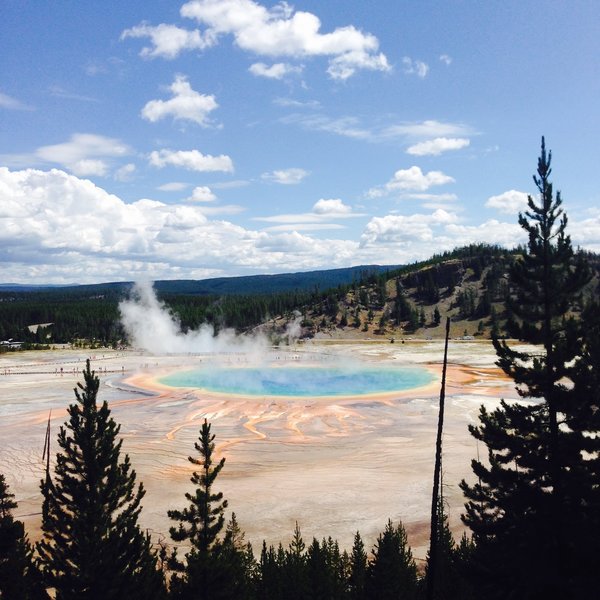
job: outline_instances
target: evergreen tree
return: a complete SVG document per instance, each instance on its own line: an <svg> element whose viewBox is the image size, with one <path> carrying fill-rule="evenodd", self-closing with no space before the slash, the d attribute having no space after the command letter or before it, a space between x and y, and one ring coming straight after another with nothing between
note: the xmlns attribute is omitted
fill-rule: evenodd
<svg viewBox="0 0 600 600"><path fill-rule="evenodd" d="M413 559L411 550L408 544L406 532L401 522L396 528L390 519L383 533L379 535L373 551L373 556L368 566L367 589L369 598L380 600L407 600L415 598L417 586L417 569Z"/></svg>
<svg viewBox="0 0 600 600"><path fill-rule="evenodd" d="M201 467L201 472L193 472L190 480L196 487L195 492L184 494L190 505L182 510L168 510L169 519L180 522L178 527L171 527L169 531L171 538L177 542L187 541L192 547L185 555L185 564L178 559L175 552L171 559L171 567L182 575L174 575L171 581L171 589L174 597L187 599L224 598L228 597L229 571L222 542L219 537L225 522L224 512L228 501L223 499L222 492L213 493L213 486L225 463L224 456L215 466L213 459L215 434L211 434L211 426L205 419L200 431L199 440L194 446L201 458L187 457L191 463Z"/></svg>
<svg viewBox="0 0 600 600"><path fill-rule="evenodd" d="M364 600L366 596L367 562L367 556L362 539L358 530L354 537L353 547L350 557L350 567L348 585L348 596L349 600Z"/></svg>
<svg viewBox="0 0 600 600"><path fill-rule="evenodd" d="M121 428L112 418L106 401L96 406L99 381L88 360L83 374L84 384L79 383L74 390L77 402L68 407L69 420L60 429L58 437L59 452L56 456L54 479L48 476L41 486L43 497L42 528L43 538L37 546L40 563L47 586L55 589L57 600L161 598L164 590L162 575L157 569L157 560L148 535L142 532L138 524L144 490L142 485L136 486L136 477L127 455L120 459L122 441L117 439Z"/></svg>
<svg viewBox="0 0 600 600"><path fill-rule="evenodd" d="M552 593L567 598L571 587L575 555L568 541L570 523L586 501L577 483L581 480L582 452L586 450L585 435L569 426L571 415L578 412L578 402L568 382L582 349L579 329L569 314L589 276L585 263L575 257L566 229L567 220L562 210L560 192L555 195L549 179L551 158L543 139L535 183L540 193L539 204L529 197L527 213L519 215L519 223L529 234L529 243L521 258L514 262L508 274L513 291L508 303L513 316L512 333L524 341L541 346L541 350L529 352L513 349L506 341L493 337L499 365L514 381L524 401L516 403L501 402L501 407L490 413L482 406L479 426L470 428L471 434L488 446L488 464L473 460L473 469L478 481L475 485L460 484L467 498L465 521L473 530L477 546L477 557L489 581L488 597L538 598Z"/></svg>
<svg viewBox="0 0 600 600"><path fill-rule="evenodd" d="M283 563L284 573L284 582L285 596L287 600L301 600L307 596L308 592L308 585L306 547L302 537L298 523L296 522L293 536L288 548L285 552L285 558Z"/></svg>
<svg viewBox="0 0 600 600"><path fill-rule="evenodd" d="M14 494L10 493L4 475L0 473L0 597L4 600L28 600L36 598L48 598L39 582L39 574L34 564L32 557L33 552L24 531L24 526L22 522L14 519L12 512L18 506L14 499Z"/></svg>
<svg viewBox="0 0 600 600"><path fill-rule="evenodd" d="M434 326L438 327L441 321L441 314L439 310L438 306L435 306L433 314L433 319L432 321Z"/></svg>

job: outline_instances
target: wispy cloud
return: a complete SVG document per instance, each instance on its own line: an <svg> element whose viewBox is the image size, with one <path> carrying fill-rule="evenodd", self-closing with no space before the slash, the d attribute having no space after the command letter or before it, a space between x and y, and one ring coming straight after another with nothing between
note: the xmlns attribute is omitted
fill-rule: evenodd
<svg viewBox="0 0 600 600"><path fill-rule="evenodd" d="M282 80L286 76L292 74L300 74L303 70L303 66L293 66L287 63L276 63L269 66L264 63L261 62L257 63L253 63L248 69L253 75L270 79Z"/></svg>
<svg viewBox="0 0 600 600"><path fill-rule="evenodd" d="M412 58L405 56L402 60L404 74L415 75L421 78L425 78L429 71L429 66L425 62L418 60L413 60Z"/></svg>
<svg viewBox="0 0 600 600"><path fill-rule="evenodd" d="M39 161L58 164L66 168L72 173L79 176L103 176L108 173L110 166L110 159L127 155L131 152L130 148L120 140L99 135L83 133L75 133L67 142L40 147L34 153L35 158Z"/></svg>
<svg viewBox="0 0 600 600"><path fill-rule="evenodd" d="M296 185L302 182L309 174L309 172L300 168L290 168L288 169L276 170L262 174L261 179L284 185Z"/></svg>
<svg viewBox="0 0 600 600"><path fill-rule="evenodd" d="M417 143L435 139L462 138L476 133L470 126L460 123L445 122L434 120L395 123L383 125L371 125L365 124L357 117L348 116L335 118L320 114L295 113L281 118L280 123L296 125L311 131L321 131L349 138L377 143L392 142L413 142L413 146Z"/></svg>
<svg viewBox="0 0 600 600"><path fill-rule="evenodd" d="M100 101L98 99L93 97L80 94L68 91L57 85L52 85L54 86L50 86L49 91L51 96L59 98L79 101L86 102L90 102L97 103Z"/></svg>
<svg viewBox="0 0 600 600"><path fill-rule="evenodd" d="M34 108L26 104L15 98L1 92L0 93L0 108L11 110L28 111L36 110Z"/></svg>
<svg viewBox="0 0 600 600"><path fill-rule="evenodd" d="M408 154L416 156L436 156L448 151L458 150L466 147L470 145L470 140L465 138L451 138L439 137L434 139L421 142L410 146L406 151Z"/></svg>
<svg viewBox="0 0 600 600"><path fill-rule="evenodd" d="M295 99L278 97L274 99L273 103L279 106L285 107L298 108L318 109L321 107L321 103L317 100L301 101Z"/></svg>

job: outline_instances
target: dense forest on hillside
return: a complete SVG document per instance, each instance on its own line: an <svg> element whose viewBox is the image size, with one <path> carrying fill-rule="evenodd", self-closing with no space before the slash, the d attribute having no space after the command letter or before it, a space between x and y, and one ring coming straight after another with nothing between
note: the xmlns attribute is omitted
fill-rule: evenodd
<svg viewBox="0 0 600 600"><path fill-rule="evenodd" d="M522 248L511 250L484 244L474 244L435 256L428 260L398 268L368 267L342 271L346 281L330 287L322 287L329 271L321 271L316 274L289 274L278 281L271 279L272 293L251 294L245 289L249 278L235 278L226 285L227 293L218 295L195 292L201 287L188 282L159 282L154 286L158 296L180 322L183 332L207 323L218 330L230 327L241 333L260 327L276 343L290 322L301 316L302 337L351 335L399 337L410 335L442 337L442 319L451 315L453 323L453 335L490 337L493 332L512 335L515 321L505 301L513 294L507 276L510 266L523 252ZM129 296L131 284L103 284L105 285L46 289L38 291L0 291L0 340L12 339L32 344L74 343L113 346L127 343L120 319L118 303ZM582 292L580 303L572 308L578 312L598 293L600 256L582 252L592 267L595 276ZM306 284L317 280L321 283L310 289ZM341 270L334 270L336 277L342 277ZM289 289L294 281L298 286Z"/></svg>

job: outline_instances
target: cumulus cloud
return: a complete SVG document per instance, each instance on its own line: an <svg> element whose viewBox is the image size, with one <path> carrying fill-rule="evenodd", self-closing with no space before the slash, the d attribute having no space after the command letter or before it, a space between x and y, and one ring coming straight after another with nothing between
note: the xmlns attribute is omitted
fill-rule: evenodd
<svg viewBox="0 0 600 600"><path fill-rule="evenodd" d="M208 127L212 124L208 117L210 113L218 107L214 95L206 95L193 90L186 76L179 74L168 88L174 96L168 100L150 100L143 108L141 112L142 117L152 123L171 116L175 120L184 120L191 121L203 127Z"/></svg>
<svg viewBox="0 0 600 600"><path fill-rule="evenodd" d="M442 209L438 209L430 214L416 214L408 216L400 215L389 215L382 217L375 217L370 220L361 236L360 242L362 247L378 244L405 244L412 241L419 242L431 242L434 237L434 226L450 224L457 221L457 216Z"/></svg>
<svg viewBox="0 0 600 600"><path fill-rule="evenodd" d="M486 207L497 209L500 212L506 214L517 214L527 208L527 200L528 196L526 193L514 190L509 190L499 195L491 196L485 203Z"/></svg>
<svg viewBox="0 0 600 600"><path fill-rule="evenodd" d="M470 140L465 138L451 138L439 137L434 139L421 142L410 146L407 150L408 154L416 156L436 156L448 151L461 149L470 146Z"/></svg>
<svg viewBox="0 0 600 600"><path fill-rule="evenodd" d="M151 165L160 168L167 166L171 166L180 167L189 170L201 172L212 172L216 171L229 172L233 172L233 163L230 157L226 155L217 155L219 156L205 155L198 150L180 151L172 151L168 149L161 149L163 150L150 152L149 161Z"/></svg>
<svg viewBox="0 0 600 600"><path fill-rule="evenodd" d="M320 215L347 215L352 212L352 208L349 206L344 204L341 199L320 199L313 205L313 213Z"/></svg>
<svg viewBox="0 0 600 600"><path fill-rule="evenodd" d="M128 146L117 139L93 134L76 133L67 141L62 143L40 147L34 153L35 159L44 162L58 164L67 169L72 173L79 176L103 176L108 173L110 166L110 159L123 156L129 154L131 150Z"/></svg>
<svg viewBox="0 0 600 600"><path fill-rule="evenodd" d="M440 62L445 63L443 64L449 65L452 63L452 59L449 55L445 54L443 54L439 56L439 58Z"/></svg>
<svg viewBox="0 0 600 600"><path fill-rule="evenodd" d="M126 30L121 35L121 40L129 38L149 38L153 46L141 48L140 56L147 58L161 57L167 59L174 59L182 52L197 49L202 50L216 44L216 37L208 30L204 35L198 30L188 30L164 23L154 27L144 22L139 25Z"/></svg>
<svg viewBox="0 0 600 600"><path fill-rule="evenodd" d="M400 169L395 172L393 177L389 182L382 186L371 188L367 193L368 197L373 198L385 196L395 192L406 192L410 191L423 192L434 186L444 185L455 181L453 178L440 171L430 171L424 174L419 166L413 166L407 169Z"/></svg>
<svg viewBox="0 0 600 600"><path fill-rule="evenodd" d="M194 0L183 5L180 12L183 17L194 19L208 27L207 33L215 36L231 34L239 48L258 55L273 57L283 56L297 58L323 56L329 58L328 74L334 79L347 79L360 69L383 71L391 70L386 55L378 52L379 42L372 34L362 32L352 25L337 28L329 33L320 33L321 21L316 15L303 11L295 11L286 3L280 3L269 9L251 0Z"/></svg>
<svg viewBox="0 0 600 600"><path fill-rule="evenodd" d="M425 63L419 60L414 60L409 57L405 56L402 60L403 68L405 74L413 74L421 78L425 78L429 71L429 66Z"/></svg>
<svg viewBox="0 0 600 600"><path fill-rule="evenodd" d="M293 74L297 74L302 72L302 67L300 66L295 67L287 63L276 63L270 66L260 62L252 64L249 68L249 70L253 75L273 79L283 79L286 75Z"/></svg>
<svg viewBox="0 0 600 600"><path fill-rule="evenodd" d="M456 223L448 225L446 232L454 241L456 246L466 245L472 243L483 243L496 244L511 248L520 243L526 242L526 235L524 231L518 224L514 223L499 222L498 220L493 219L485 222L479 225L465 225Z"/></svg>
<svg viewBox="0 0 600 600"><path fill-rule="evenodd" d="M284 185L294 185L298 184L309 175L308 171L300 168L288 168L290 169L276 170L262 174L262 179L275 182L276 183Z"/></svg>
<svg viewBox="0 0 600 600"><path fill-rule="evenodd" d="M191 196L188 199L188 201L195 202L211 202L216 200L216 195L212 192L210 188L206 186L198 186L193 189Z"/></svg>
<svg viewBox="0 0 600 600"><path fill-rule="evenodd" d="M324 199L317 202L301 224L298 214L264 218L275 227L258 231L242 227L216 215L234 214L240 207L165 203L148 199L127 203L89 181L56 169L45 171L30 169L15 171L0 167L0 258L4 280L18 282L73 283L145 279L205 278L210 276L284 272L365 264L405 263L430 257L434 253L481 240L510 247L525 240L526 234L517 224L492 220L476 225L460 222L454 212L442 209L423 214L375 216L366 225L360 240L318 238L309 232L341 227L333 221L358 216L337 199ZM600 249L600 216L598 212L587 215L585 220L570 222L574 242L590 249Z"/></svg>

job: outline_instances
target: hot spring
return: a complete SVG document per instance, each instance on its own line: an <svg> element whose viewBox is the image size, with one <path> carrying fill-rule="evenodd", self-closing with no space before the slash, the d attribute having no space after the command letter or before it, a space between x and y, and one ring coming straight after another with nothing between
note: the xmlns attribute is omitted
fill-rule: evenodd
<svg viewBox="0 0 600 600"><path fill-rule="evenodd" d="M202 368L174 373L159 379L160 383L172 387L191 388L211 392L249 396L316 397L358 396L407 390L424 386L432 382L434 378L430 372L420 367L363 367L351 368L310 366L244 367L219 367L212 365Z"/></svg>

